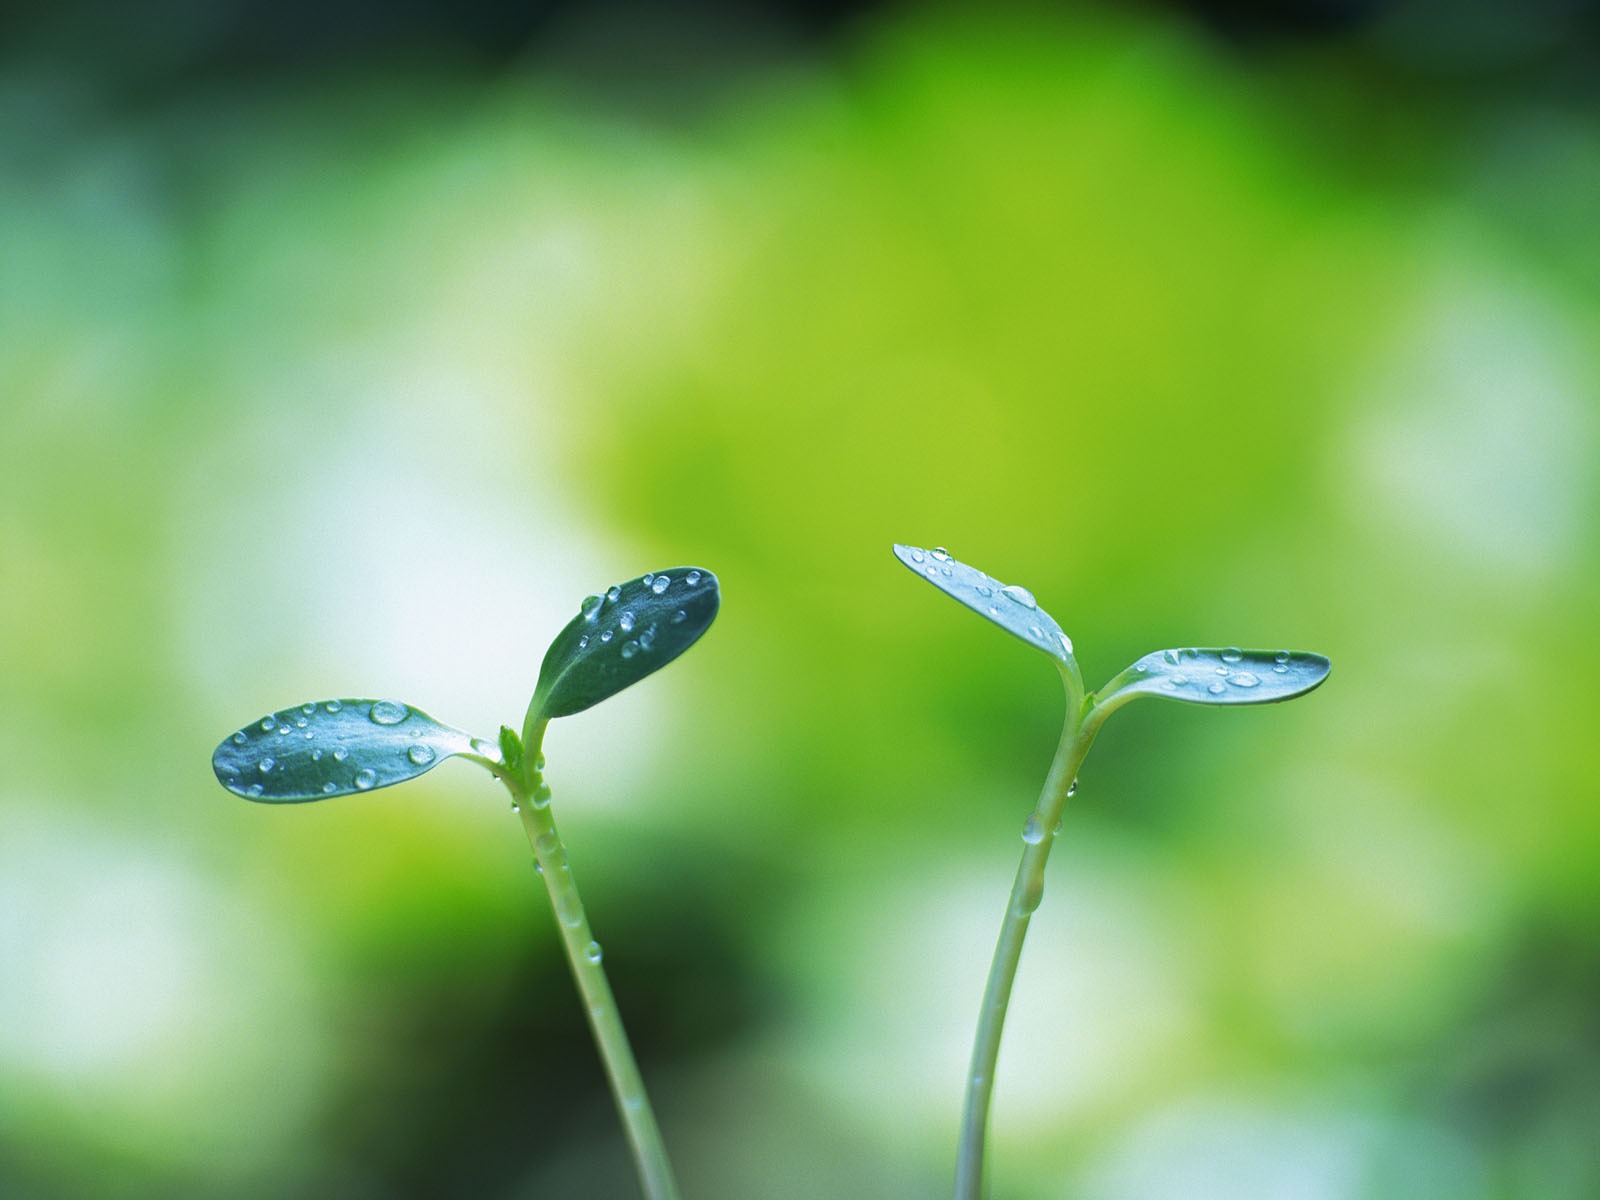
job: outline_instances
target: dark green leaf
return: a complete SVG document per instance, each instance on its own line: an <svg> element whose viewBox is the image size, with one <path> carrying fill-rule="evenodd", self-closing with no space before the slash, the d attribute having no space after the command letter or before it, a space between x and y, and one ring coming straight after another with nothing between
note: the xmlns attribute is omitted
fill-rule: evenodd
<svg viewBox="0 0 1600 1200"><path fill-rule="evenodd" d="M447 757L468 752L498 759L497 751L403 703L391 700L343 699L311 703L273 713L224 739L213 756L213 771L226 789L248 799L274 803L314 801L384 787L422 775Z"/></svg>
<svg viewBox="0 0 1600 1200"><path fill-rule="evenodd" d="M1224 705L1260 704L1287 700L1311 691L1326 679L1332 666L1327 658L1307 652L1202 648L1183 648L1154 652L1141 658L1107 684L1096 701L1098 705L1119 704L1142 694L1201 704Z"/></svg>
<svg viewBox="0 0 1600 1200"><path fill-rule="evenodd" d="M895 544L894 553L907 567L962 603L1029 645L1069 665L1073 664L1071 641L1053 618L1041 608L1028 590L1018 585L1005 585L984 573L953 558L942 547L930 550Z"/></svg>
<svg viewBox="0 0 1600 1200"><path fill-rule="evenodd" d="M577 615L554 639L543 661L532 704L536 715L551 719L580 712L639 681L679 656L705 632L717 613L720 601L717 577L702 568L682 567L649 574L611 588L602 596L589 596Z"/></svg>

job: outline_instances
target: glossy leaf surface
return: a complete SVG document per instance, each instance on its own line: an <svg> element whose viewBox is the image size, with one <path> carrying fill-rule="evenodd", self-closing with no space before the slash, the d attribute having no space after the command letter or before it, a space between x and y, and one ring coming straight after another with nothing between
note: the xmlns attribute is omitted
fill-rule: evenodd
<svg viewBox="0 0 1600 1200"><path fill-rule="evenodd" d="M608 589L604 595L587 597L576 616L554 639L543 661L532 707L545 718L556 718L583 711L649 675L682 654L709 628L721 603L716 576L702 568L682 567L654 572Z"/></svg>
<svg viewBox="0 0 1600 1200"><path fill-rule="evenodd" d="M1314 690L1327 677L1332 666L1327 658L1313 653L1283 650L1242 650L1235 648L1181 648L1154 652L1141 658L1107 684L1096 702L1101 705L1147 695L1201 704L1222 705L1263 704L1287 700Z"/></svg>
<svg viewBox="0 0 1600 1200"><path fill-rule="evenodd" d="M941 548L927 550L895 543L894 554L911 570L954 598L1037 650L1041 650L1064 663L1073 664L1071 641L1059 625L1036 601L1028 590L1018 585L1006 585L975 568L956 560Z"/></svg>
<svg viewBox="0 0 1600 1200"><path fill-rule="evenodd" d="M420 776L449 756L471 752L498 759L497 749L438 722L413 707L395 700L341 699L310 703L270 714L226 738L213 755L213 770L224 787L243 798L270 803L306 802L377 789Z"/></svg>

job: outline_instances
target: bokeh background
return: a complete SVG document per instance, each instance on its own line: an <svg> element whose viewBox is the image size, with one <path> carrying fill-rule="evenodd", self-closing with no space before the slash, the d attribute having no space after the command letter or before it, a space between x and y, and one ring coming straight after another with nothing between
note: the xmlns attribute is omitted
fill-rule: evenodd
<svg viewBox="0 0 1600 1200"><path fill-rule="evenodd" d="M969 6L532 6L75 0L3 10L0 44L0 1196L29 1197L630 1197L636 1186L522 833L492 781L457 761L406 787L293 810L251 806L218 789L207 760L222 735L267 710L323 696L392 694L480 734L520 720L545 644L589 591L648 570L694 562L720 573L725 606L708 638L662 675L550 732L557 813L688 1197L925 1198L947 1191L971 1028L1027 815L1055 744L1061 689L1044 662L901 569L890 541L935 545L1034 591L1073 636L1092 687L1147 650L1182 644L1296 646L1332 656L1330 683L1292 706L1229 711L1137 704L1109 724L1083 774L1023 961L1000 1068L991 1145L996 1200L1584 1200L1600 1194L1600 827L1595 780L1600 433L1600 11L1590 0Z"/></svg>

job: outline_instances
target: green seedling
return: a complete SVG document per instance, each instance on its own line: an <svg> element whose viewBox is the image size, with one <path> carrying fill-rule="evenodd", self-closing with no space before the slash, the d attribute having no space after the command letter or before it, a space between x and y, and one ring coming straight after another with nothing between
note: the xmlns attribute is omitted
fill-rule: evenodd
<svg viewBox="0 0 1600 1200"><path fill-rule="evenodd" d="M1042 898L1045 866L1067 800L1076 790L1078 772L1099 729L1110 714L1138 697L1152 696L1198 704L1231 706L1279 702L1303 695L1320 685L1331 670L1328 658L1305 652L1182 648L1154 652L1137 660L1095 693L1086 694L1070 639L1024 587L1004 584L952 558L943 548L927 550L896 544L895 555L912 571L1053 661L1062 676L1067 695L1067 711L1058 746L1039 799L1022 830L1024 846L986 986L966 1086L956 1170L955 1200L979 1200L984 1184L984 1155L989 1111L1001 1033L1028 925Z"/></svg>
<svg viewBox="0 0 1600 1200"><path fill-rule="evenodd" d="M224 739L212 758L215 775L226 789L249 800L278 804L309 802L378 789L420 776L448 757L460 757L486 768L508 788L553 905L564 945L647 1196L652 1200L675 1200L677 1191L661 1137L603 967L600 944L595 941L551 812L551 792L543 777L542 740L550 720L581 712L647 676L686 651L711 625L720 605L719 583L711 571L678 568L646 575L585 599L577 616L559 632L546 653L520 735L503 726L496 742L478 738L440 723L413 706L394 700L342 699L314 702L275 712Z"/></svg>

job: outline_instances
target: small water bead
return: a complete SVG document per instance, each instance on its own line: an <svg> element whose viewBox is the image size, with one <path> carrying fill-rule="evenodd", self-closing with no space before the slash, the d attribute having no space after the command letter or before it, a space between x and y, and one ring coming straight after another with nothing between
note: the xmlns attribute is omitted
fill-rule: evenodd
<svg viewBox="0 0 1600 1200"><path fill-rule="evenodd" d="M690 586L694 586L698 584L702 577L702 573L697 570L691 570L685 577L685 583Z"/></svg>
<svg viewBox="0 0 1600 1200"><path fill-rule="evenodd" d="M1171 665L1176 665L1180 662L1178 652L1169 649L1163 652L1163 656L1167 663Z"/></svg>
<svg viewBox="0 0 1600 1200"><path fill-rule="evenodd" d="M687 612L681 609L676 611L671 619L673 624L682 624L687 618Z"/></svg>
<svg viewBox="0 0 1600 1200"><path fill-rule="evenodd" d="M670 576L662 575L657 577L650 585L652 593L658 596L663 594L667 590L671 582Z"/></svg>
<svg viewBox="0 0 1600 1200"><path fill-rule="evenodd" d="M305 729L309 723L305 717L296 718L295 724L297 728Z"/></svg>
<svg viewBox="0 0 1600 1200"><path fill-rule="evenodd" d="M315 703L307 703L301 706L301 712L308 716L312 715L316 712L316 707Z"/></svg>
<svg viewBox="0 0 1600 1200"><path fill-rule="evenodd" d="M575 897L567 895L561 898L557 906L558 915L564 924L570 928L575 928L582 924L583 918L583 909Z"/></svg>
<svg viewBox="0 0 1600 1200"><path fill-rule="evenodd" d="M1286 664L1290 661L1292 656L1290 651L1285 650L1280 650L1274 654L1274 661L1280 664Z"/></svg>
<svg viewBox="0 0 1600 1200"><path fill-rule="evenodd" d="M433 762L436 756L434 751L429 745L412 745L407 752L408 759L415 765L424 766Z"/></svg>
<svg viewBox="0 0 1600 1200"><path fill-rule="evenodd" d="M1035 625L1030 628L1031 635L1037 640L1045 640L1045 635L1041 627Z"/></svg>
<svg viewBox="0 0 1600 1200"><path fill-rule="evenodd" d="M329 700L324 705L325 710L330 713L339 713L342 709L342 703L338 700Z"/></svg>
<svg viewBox="0 0 1600 1200"><path fill-rule="evenodd" d="M1184 686L1189 682L1187 677L1181 674L1172 676L1169 682L1174 685L1179 686Z"/></svg>
<svg viewBox="0 0 1600 1200"><path fill-rule="evenodd" d="M262 775L270 773L276 765L275 761L272 757L268 756L262 758L258 764L258 769Z"/></svg>
<svg viewBox="0 0 1600 1200"><path fill-rule="evenodd" d="M331 794L337 790L337 785L330 781L323 785L322 790L324 794Z"/></svg>
<svg viewBox="0 0 1600 1200"><path fill-rule="evenodd" d="M635 618L634 613L630 610L624 610L619 617L619 626L623 632L631 632L635 624Z"/></svg>
<svg viewBox="0 0 1600 1200"><path fill-rule="evenodd" d="M578 649L582 650L586 648L590 640L588 635L582 635L578 642Z"/></svg>
<svg viewBox="0 0 1600 1200"><path fill-rule="evenodd" d="M614 638L614 631L610 630L604 630L601 635L601 643L608 643Z"/></svg>
<svg viewBox="0 0 1600 1200"><path fill-rule="evenodd" d="M582 602L580 606L580 614L587 620L594 620L605 603L600 595L588 595Z"/></svg>
<svg viewBox="0 0 1600 1200"><path fill-rule="evenodd" d="M597 941L590 941L585 952L585 956L590 963L597 963L601 962L603 955L602 947Z"/></svg>
<svg viewBox="0 0 1600 1200"><path fill-rule="evenodd" d="M950 577L953 575L953 571L951 567L946 566L941 569L941 574L946 577Z"/></svg>
<svg viewBox="0 0 1600 1200"><path fill-rule="evenodd" d="M1069 636L1064 632L1058 632L1058 636L1065 652L1069 655L1074 654L1074 649L1073 644Z"/></svg>
<svg viewBox="0 0 1600 1200"><path fill-rule="evenodd" d="M232 738L233 743L237 745L245 745L248 741L248 735L241 731L235 733Z"/></svg>
<svg viewBox="0 0 1600 1200"><path fill-rule="evenodd" d="M656 624L652 624L649 628L642 633L638 639L639 647L642 651L648 652L652 647L655 641L657 628Z"/></svg>
<svg viewBox="0 0 1600 1200"><path fill-rule="evenodd" d="M1068 789L1066 794L1069 798L1075 795L1078 789L1079 782L1075 777Z"/></svg>
<svg viewBox="0 0 1600 1200"><path fill-rule="evenodd" d="M248 790L249 794L253 797L261 797L264 793L264 786L258 783L251 786Z"/></svg>
<svg viewBox="0 0 1600 1200"><path fill-rule="evenodd" d="M387 726L397 725L405 720L410 714L409 708L403 703L391 700L381 700L373 704L369 714L370 719L377 724Z"/></svg>
<svg viewBox="0 0 1600 1200"><path fill-rule="evenodd" d="M1285 674L1289 672L1289 666L1282 664L1278 664L1273 667L1273 672L1280 674Z"/></svg>
<svg viewBox="0 0 1600 1200"><path fill-rule="evenodd" d="M536 841L536 849L543 855L553 854L559 844L555 833L547 830L539 835Z"/></svg>
<svg viewBox="0 0 1600 1200"><path fill-rule="evenodd" d="M642 578L642 582L647 586L652 585L655 578L655 573L646 573Z"/></svg>
<svg viewBox="0 0 1600 1200"><path fill-rule="evenodd" d="M1136 674L1144 674L1148 673L1149 667L1141 662L1134 664L1133 669Z"/></svg>
<svg viewBox="0 0 1600 1200"><path fill-rule="evenodd" d="M531 796L532 806L537 809L547 809L552 799L552 793L548 785L540 783L534 790Z"/></svg>
<svg viewBox="0 0 1600 1200"><path fill-rule="evenodd" d="M313 761L320 761L323 756L323 751L319 748L313 749L311 757Z"/></svg>
<svg viewBox="0 0 1600 1200"><path fill-rule="evenodd" d="M1226 691L1226 685L1220 682L1213 682L1208 687L1208 692L1212 694L1221 694Z"/></svg>
<svg viewBox="0 0 1600 1200"><path fill-rule="evenodd" d="M1001 595L1014 602L1019 604L1028 609L1032 610L1037 608L1037 603L1033 595L1025 588L1019 585L1007 585L1001 589Z"/></svg>
<svg viewBox="0 0 1600 1200"><path fill-rule="evenodd" d="M542 752L537 754L534 765L536 770L543 770L546 764L546 760L545 756Z"/></svg>
<svg viewBox="0 0 1600 1200"><path fill-rule="evenodd" d="M922 551L914 549L910 551L910 557L915 564L922 564L925 560L925 556Z"/></svg>
<svg viewBox="0 0 1600 1200"><path fill-rule="evenodd" d="M276 731L279 736L287 736L290 732L290 727L287 721L278 724Z"/></svg>
<svg viewBox="0 0 1600 1200"><path fill-rule="evenodd" d="M991 616L999 616L999 609L993 605L988 608L988 614Z"/></svg>
<svg viewBox="0 0 1600 1200"><path fill-rule="evenodd" d="M262 731L269 732L273 730L277 724L275 718L268 716L261 721L260 728Z"/></svg>
<svg viewBox="0 0 1600 1200"><path fill-rule="evenodd" d="M306 740L313 740L315 736L315 732L312 730L307 730L304 735Z"/></svg>
<svg viewBox="0 0 1600 1200"><path fill-rule="evenodd" d="M621 589L619 585L614 585L607 589L605 597L606 603L615 603L620 599Z"/></svg>
<svg viewBox="0 0 1600 1200"><path fill-rule="evenodd" d="M353 783L358 790L368 790L375 786L377 779L377 773L371 768L363 768L355 775Z"/></svg>
<svg viewBox="0 0 1600 1200"><path fill-rule="evenodd" d="M1237 663L1241 661L1243 656L1241 650L1233 646L1222 651L1220 656L1222 660L1227 663Z"/></svg>
<svg viewBox="0 0 1600 1200"><path fill-rule="evenodd" d="M333 751L333 757L336 762L343 762L347 760L348 756L348 751L342 748L338 748Z"/></svg>
<svg viewBox="0 0 1600 1200"><path fill-rule="evenodd" d="M938 568L936 564L930 564L925 568L926 574L930 577L937 577L938 573Z"/></svg>
<svg viewBox="0 0 1600 1200"><path fill-rule="evenodd" d="M621 647L620 654L623 659L630 659L638 653L639 645L637 641L630 640Z"/></svg>
<svg viewBox="0 0 1600 1200"><path fill-rule="evenodd" d="M1022 831L1022 840L1029 845L1036 845L1043 841L1045 834L1043 826L1036 813L1028 816Z"/></svg>
<svg viewBox="0 0 1600 1200"><path fill-rule="evenodd" d="M1248 688L1258 686L1259 678L1250 672L1241 671L1233 674L1230 678L1230 682L1237 687Z"/></svg>
<svg viewBox="0 0 1600 1200"><path fill-rule="evenodd" d="M992 588L980 584L975 587L976 592L981 596L988 599L992 594Z"/></svg>
<svg viewBox="0 0 1600 1200"><path fill-rule="evenodd" d="M950 562L951 556L947 550L943 547L935 547L931 552L932 557L941 562Z"/></svg>

